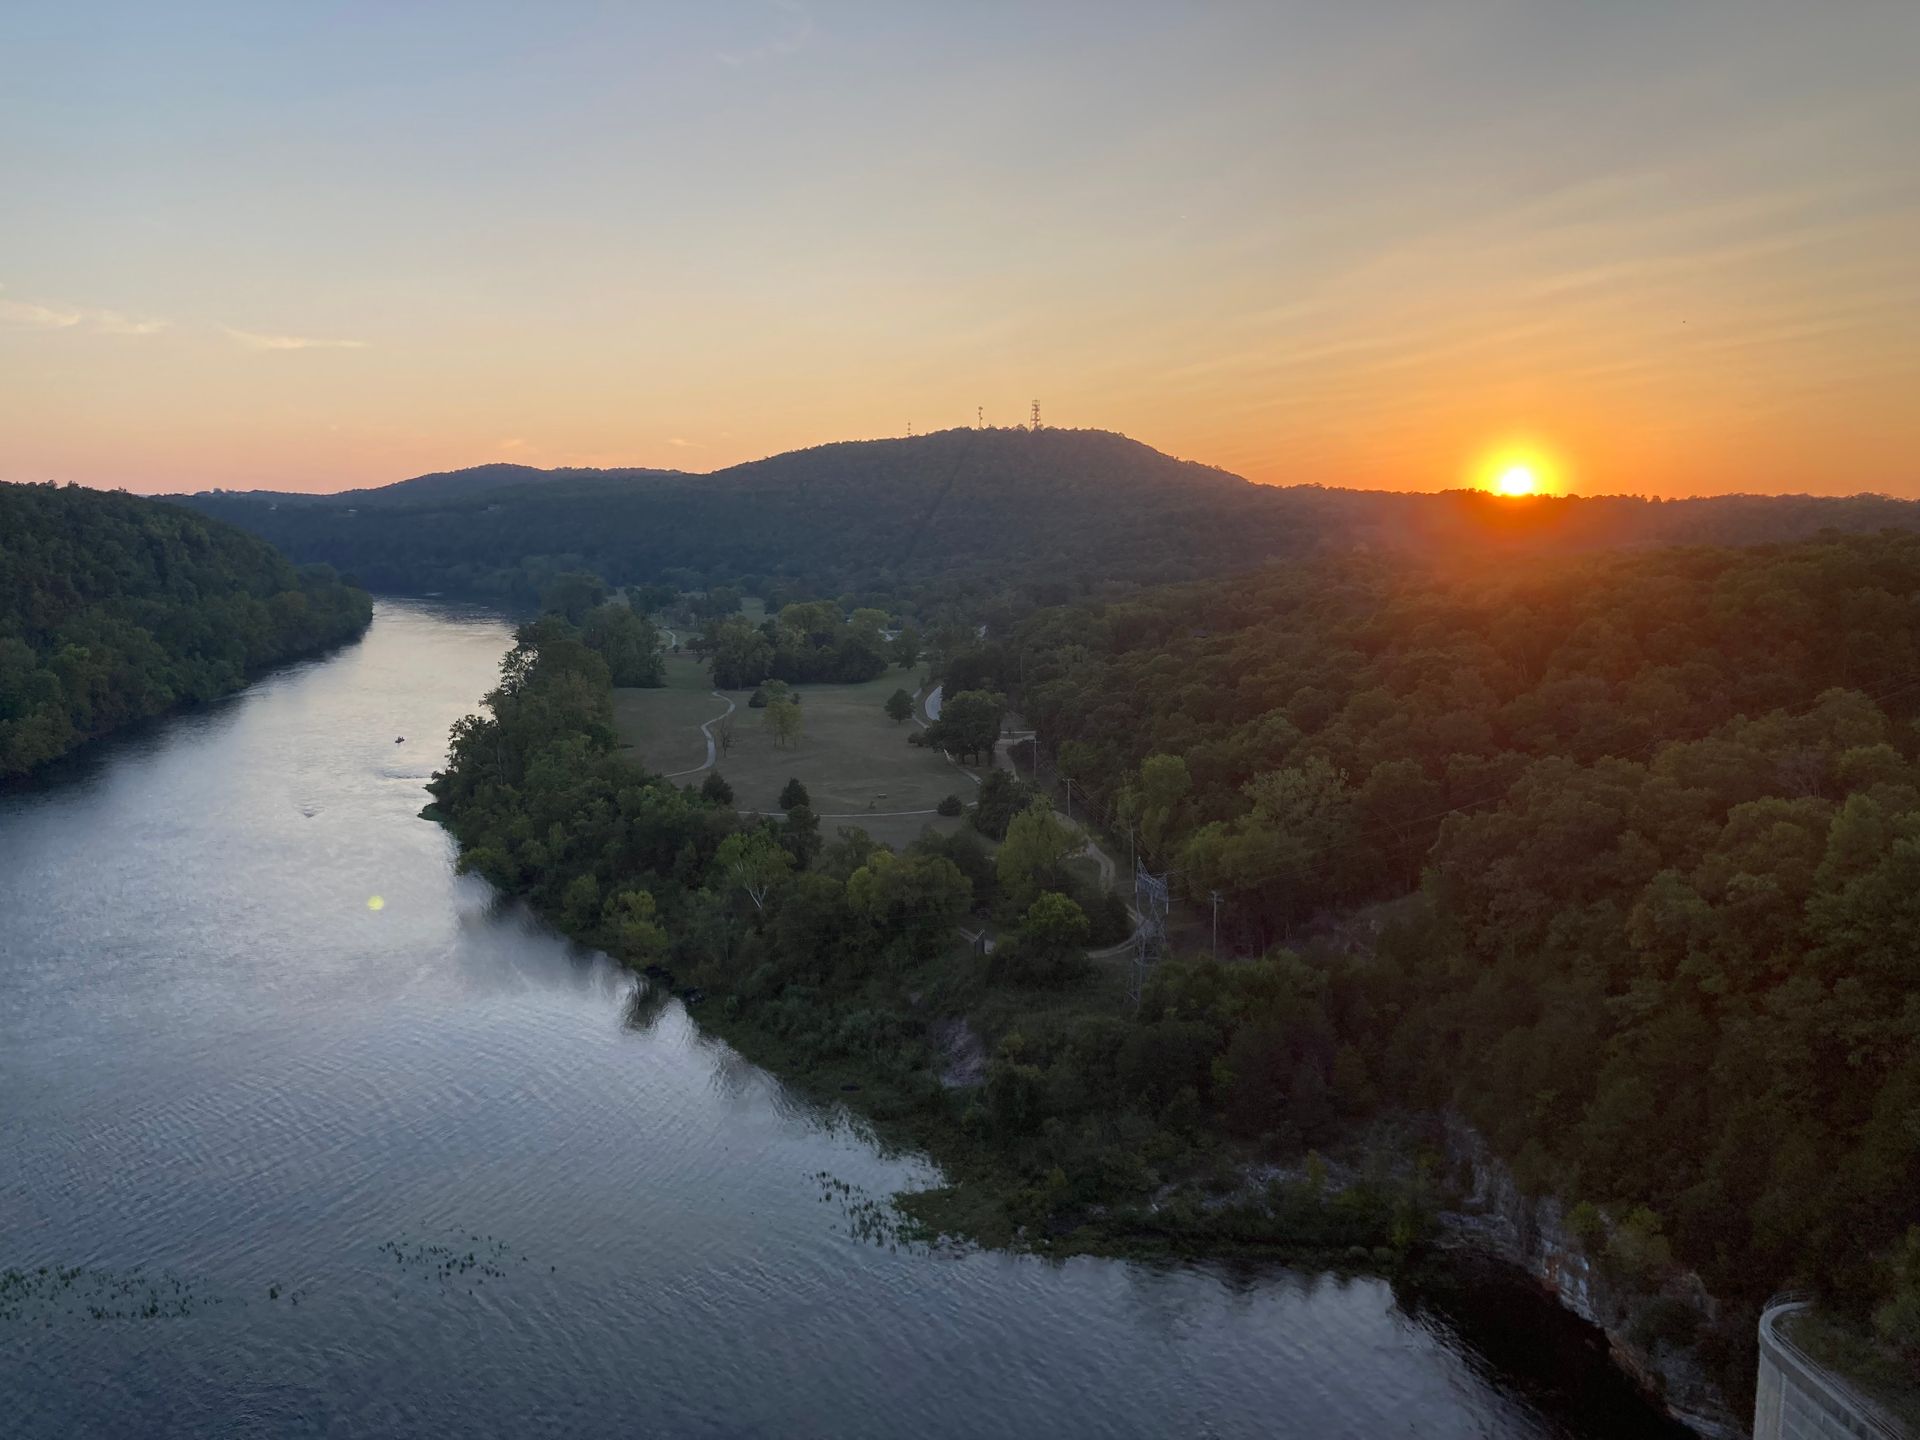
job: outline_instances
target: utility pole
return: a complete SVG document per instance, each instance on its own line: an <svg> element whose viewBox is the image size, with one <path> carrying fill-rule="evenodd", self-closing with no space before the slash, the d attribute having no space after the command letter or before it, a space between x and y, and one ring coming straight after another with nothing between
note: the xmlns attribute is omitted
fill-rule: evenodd
<svg viewBox="0 0 1920 1440"><path fill-rule="evenodd" d="M1217 964L1218 954L1218 925L1219 909L1222 897L1218 890L1211 890L1210 895L1212 910L1212 958Z"/></svg>

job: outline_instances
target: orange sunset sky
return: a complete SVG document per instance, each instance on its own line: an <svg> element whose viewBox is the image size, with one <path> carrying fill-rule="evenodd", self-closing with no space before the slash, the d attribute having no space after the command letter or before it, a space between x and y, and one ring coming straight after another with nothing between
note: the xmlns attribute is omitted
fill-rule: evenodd
<svg viewBox="0 0 1920 1440"><path fill-rule="evenodd" d="M709 469L802 445L1025 417L1036 395L1051 423L1109 428L1262 481L1436 490L1482 477L1490 456L1524 450L1577 492L1920 491L1920 3L1611 0L1607 3L1198 4L212 5L15 2L0 20L0 477L167 490L227 486L332 490L485 461Z"/></svg>

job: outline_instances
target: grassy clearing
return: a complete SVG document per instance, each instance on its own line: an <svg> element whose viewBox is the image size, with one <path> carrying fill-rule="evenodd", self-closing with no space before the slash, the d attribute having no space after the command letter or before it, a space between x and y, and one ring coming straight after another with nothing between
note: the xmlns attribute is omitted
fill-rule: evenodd
<svg viewBox="0 0 1920 1440"><path fill-rule="evenodd" d="M857 685L798 685L805 729L792 747L776 747L763 711L748 707L748 691L721 692L735 703L732 747L717 762L743 810L776 811L779 792L793 776L806 785L825 836L843 826L856 825L896 849L914 840L929 824L948 833L966 822L932 813L942 798L954 793L970 804L975 785L966 772L937 753L907 744L912 722L897 724L884 714L884 700L897 688L914 688L915 672L892 668L880 678ZM707 749L698 727L725 709L710 693L706 669L689 656L668 656L666 687L657 690L615 690L615 716L623 740L641 762L666 774L701 765Z"/></svg>
<svg viewBox="0 0 1920 1440"><path fill-rule="evenodd" d="M666 685L657 689L616 688L613 692L615 720L622 740L632 757L652 771L674 775L704 764L707 746L699 725L723 712L725 705L710 694L705 668L688 656L668 656L665 661Z"/></svg>

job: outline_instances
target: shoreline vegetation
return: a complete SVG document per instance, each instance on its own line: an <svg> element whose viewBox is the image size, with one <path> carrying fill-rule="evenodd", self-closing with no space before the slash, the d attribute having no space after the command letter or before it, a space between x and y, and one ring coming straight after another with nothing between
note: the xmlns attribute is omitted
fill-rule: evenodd
<svg viewBox="0 0 1920 1440"><path fill-rule="evenodd" d="M1041 790L1004 770L985 773L967 819L889 849L852 826L827 836L801 785L773 813L740 815L718 769L680 786L619 755L609 670L580 609L524 627L481 716L463 721L433 795L462 860L581 939L672 985L746 1055L932 1155L952 1183L898 1203L923 1230L1054 1254L1259 1253L1388 1269L1428 1251L1442 1214L1489 1176L1449 1143L1459 1121L1498 1163L1498 1217L1535 1274L1576 1272L1607 1298L1598 1324L1656 1390L1670 1380L1723 1417L1751 1395L1757 1307L1782 1284L1805 1284L1896 1367L1920 1350L1920 1156L1909 1131L1920 1061L1911 936L1920 932L1920 538L1888 533L1745 550L1654 550L1484 575L1357 555L1100 602L995 613L986 626L919 608L947 708L921 741L991 754L1009 701L1035 727L1042 768L1173 884L1187 952L1158 964L1135 1001L1078 848ZM726 657L744 686L778 663L798 680L845 638L846 601L800 625L719 621L693 650ZM1219 915L1220 959L1191 915Z"/></svg>
<svg viewBox="0 0 1920 1440"><path fill-rule="evenodd" d="M1065 954L1085 938L1086 915L1060 891L1038 891L1040 917L992 956L979 955L958 933L982 889L998 889L1000 869L971 835L927 836L895 854L851 826L826 842L803 805L776 821L742 818L713 784L675 785L619 754L606 662L560 614L521 628L486 710L457 724L447 768L432 780L428 816L449 827L461 847L459 864L528 902L572 937L599 948L695 1005L702 1023L806 1094L847 1103L887 1141L927 1152L950 1183L896 1202L924 1239L943 1237L1054 1254L1249 1254L1386 1271L1421 1253L1434 1234L1432 1165L1407 1163L1405 1144L1353 1147L1327 1157L1293 1144L1284 1165L1263 1157L1262 1137L1234 1136L1206 1108L1222 1015L1230 1006L1268 1015L1304 977L1279 966L1169 965L1134 1013L1115 978L1088 975ZM992 1040L976 1085L944 1084L952 1044ZM1342 1134L1326 1106L1310 1120L1330 1143Z"/></svg>
<svg viewBox="0 0 1920 1440"><path fill-rule="evenodd" d="M128 725L233 694L273 665L322 652L362 634L372 619L371 598L323 565L296 568L266 543L240 530L161 501L73 486L0 484L0 783L18 781Z"/></svg>

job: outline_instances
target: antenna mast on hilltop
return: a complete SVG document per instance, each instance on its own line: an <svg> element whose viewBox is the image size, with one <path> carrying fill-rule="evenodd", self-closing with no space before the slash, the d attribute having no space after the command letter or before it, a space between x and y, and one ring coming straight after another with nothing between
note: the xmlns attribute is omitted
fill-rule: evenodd
<svg viewBox="0 0 1920 1440"><path fill-rule="evenodd" d="M984 428L983 410L983 406L976 406L976 428Z"/></svg>
<svg viewBox="0 0 1920 1440"><path fill-rule="evenodd" d="M1031 417L1031 429L1036 432L1042 428L1040 403L1037 398L1032 402Z"/></svg>

